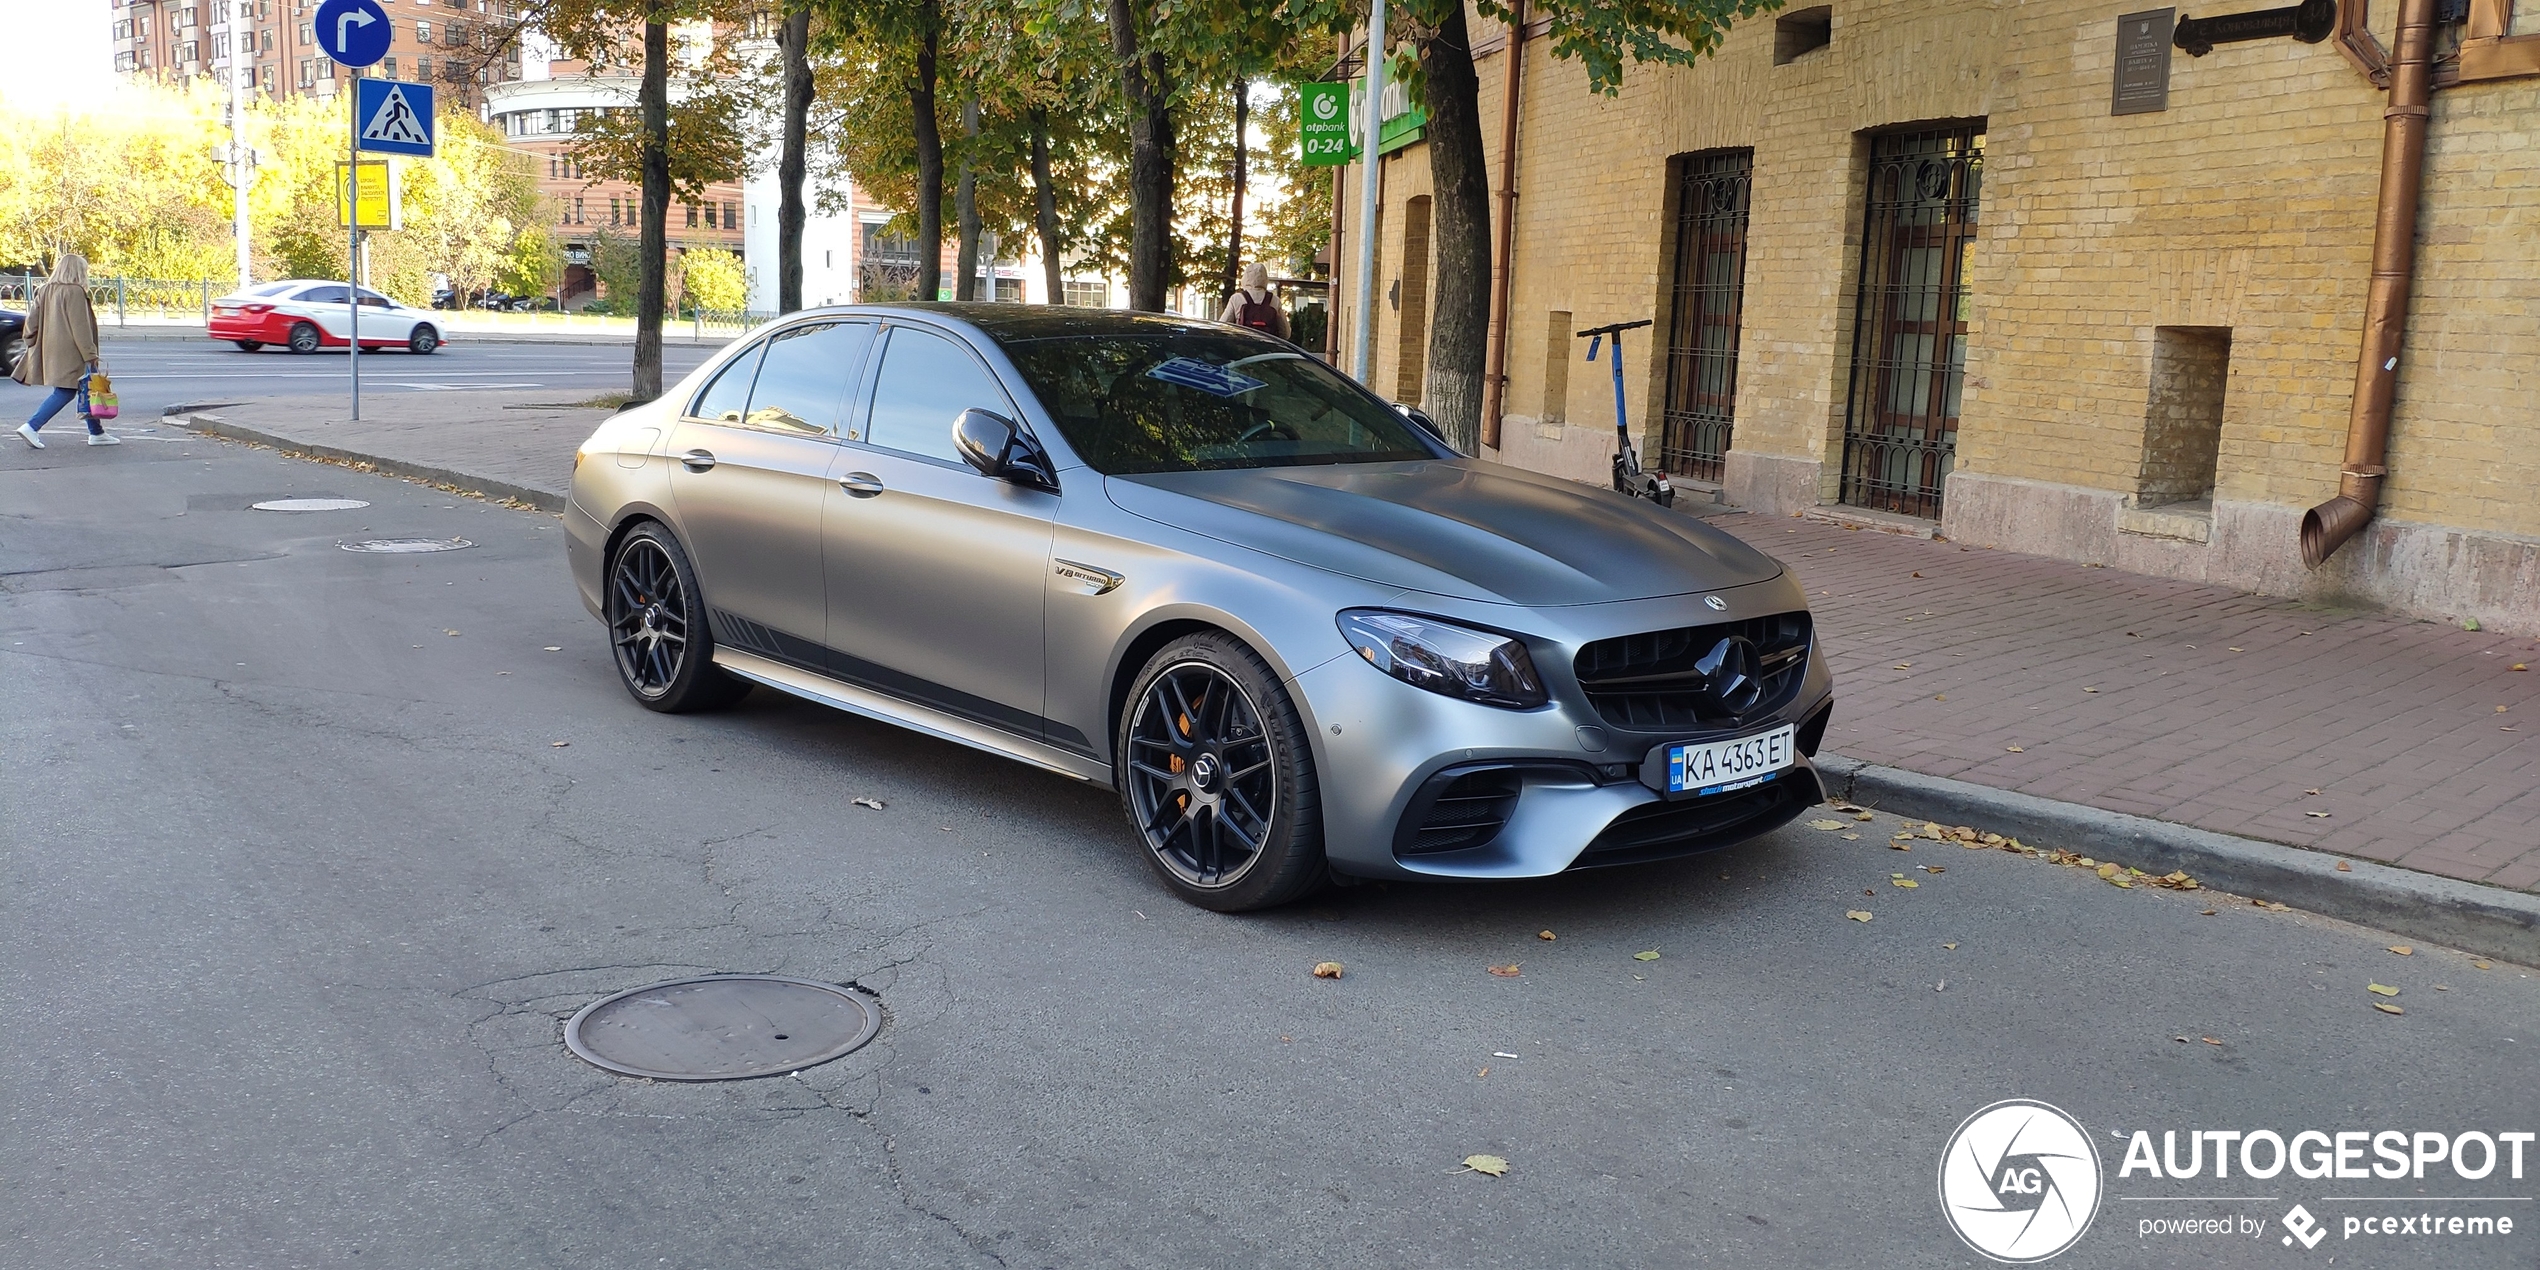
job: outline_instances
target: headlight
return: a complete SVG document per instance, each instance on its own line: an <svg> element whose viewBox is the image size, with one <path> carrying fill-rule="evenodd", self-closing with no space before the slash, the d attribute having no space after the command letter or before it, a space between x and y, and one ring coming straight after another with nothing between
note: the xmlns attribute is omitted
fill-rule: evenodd
<svg viewBox="0 0 2540 1270"><path fill-rule="evenodd" d="M1542 706L1549 699L1524 644L1512 638L1453 625L1433 619L1375 610L1348 610L1337 616L1342 635L1371 665L1404 682L1437 693L1498 707L1524 709Z"/></svg>

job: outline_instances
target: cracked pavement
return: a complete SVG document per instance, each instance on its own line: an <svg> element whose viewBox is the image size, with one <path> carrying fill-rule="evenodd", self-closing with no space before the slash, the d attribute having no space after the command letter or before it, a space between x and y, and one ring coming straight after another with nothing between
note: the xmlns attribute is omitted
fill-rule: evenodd
<svg viewBox="0 0 2540 1270"><path fill-rule="evenodd" d="M2540 1117L2540 985L2527 970L2420 945L2402 960L2380 933L2210 894L2113 889L2085 872L1994 851L1886 849L1892 818L1807 829L1693 861L1511 885L1354 887L1245 919L1182 908L1147 877L1108 792L763 692L729 714L668 718L640 711L613 682L600 630L573 598L554 519L211 440L134 431L126 447L0 453L0 736L11 764L0 829L0 1267L219 1267L1438 1266L1975 1265L1941 1220L1931 1182L1947 1134L1974 1109L2016 1095L2053 1101L2091 1128L2118 1197L2193 1196L2187 1184L2115 1179L2123 1131L2141 1127L2531 1127ZM563 1020L598 996L683 975L758 971L862 985L880 996L887 1021L865 1050L786 1078L688 1086L619 1078L580 1063L560 1043ZM2116 1202L2061 1266L2261 1265L2298 1259L2278 1248L2140 1239ZM2321 1250L2345 1265L2529 1266L2529 1239L2404 1260L2362 1245ZM473 549L412 557L340 552L339 538L465 536ZM258 514L247 503L282 495L369 499L349 513ZM2366 980L2401 985L2404 1018L2370 1009ZM1456 1171L1476 1151L1511 1160L1505 1179Z"/></svg>

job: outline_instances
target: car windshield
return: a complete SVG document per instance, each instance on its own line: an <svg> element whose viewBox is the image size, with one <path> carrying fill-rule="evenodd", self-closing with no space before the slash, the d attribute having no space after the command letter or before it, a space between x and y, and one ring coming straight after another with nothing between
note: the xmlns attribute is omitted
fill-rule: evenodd
<svg viewBox="0 0 2540 1270"><path fill-rule="evenodd" d="M1072 447L1095 470L1110 475L1213 469L1427 459L1437 454L1402 416L1310 356L1265 339L1214 330L1067 336L1009 342L1003 346Z"/></svg>

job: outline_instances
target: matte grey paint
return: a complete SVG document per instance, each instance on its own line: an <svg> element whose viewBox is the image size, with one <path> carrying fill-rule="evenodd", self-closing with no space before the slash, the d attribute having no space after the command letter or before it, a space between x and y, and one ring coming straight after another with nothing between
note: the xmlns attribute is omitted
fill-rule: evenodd
<svg viewBox="0 0 2540 1270"><path fill-rule="evenodd" d="M1455 762L1526 758L1637 766L1653 746L1697 734L1635 734L1603 723L1569 671L1579 647L1599 638L1803 610L1806 595L1778 563L1689 517L1546 476L1470 459L1104 477L1079 460L992 338L967 322L927 309L861 308L802 313L811 322L857 312L961 339L1008 387L1019 423L1047 448L1060 489L1052 494L985 477L967 467L840 439L789 439L808 449L778 481L758 447L723 440L715 470L692 475L676 461L697 423L681 413L718 367L756 341L737 341L658 401L611 418L585 444L565 518L572 569L587 607L598 613L600 571L610 539L634 518L661 519L686 541L744 542L759 534L790 564L747 564L731 583L699 554L700 585L712 604L757 594L767 612L733 611L752 622L799 621L816 595L827 616L818 629L784 632L829 647L824 655L781 658L737 644L718 649L718 663L761 684L1087 780L1109 783L1114 701L1142 636L1176 622L1222 628L1255 649L1287 686L1307 727L1321 790L1326 849L1336 869L1367 876L1533 876L1560 872L1618 812L1661 796L1643 784L1531 777L1517 825L1494 852L1406 864L1391 853L1395 826L1420 780ZM1524 637L1553 699L1545 708L1511 712L1436 695L1393 680L1349 652L1334 615L1353 606L1405 609ZM725 452L750 458L749 479L789 489L820 448L829 452L816 515L804 498L703 500L688 492L727 474ZM1831 674L1816 651L1789 707L1749 730L1803 721L1831 696ZM881 492L854 498L842 479L868 476ZM1085 566L1120 578L1098 593L1082 579ZM1805 764L1784 776L1818 790ZM811 533L822 541L814 564L802 544ZM864 386L846 417L862 418Z"/></svg>

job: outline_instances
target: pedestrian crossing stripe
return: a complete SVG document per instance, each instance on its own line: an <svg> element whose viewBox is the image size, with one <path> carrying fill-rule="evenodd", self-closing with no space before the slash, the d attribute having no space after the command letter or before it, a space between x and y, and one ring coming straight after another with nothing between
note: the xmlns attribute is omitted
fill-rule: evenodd
<svg viewBox="0 0 2540 1270"><path fill-rule="evenodd" d="M378 108L359 134L364 142L384 142L415 145L430 145L432 139L405 96L402 85L392 84L386 91Z"/></svg>

